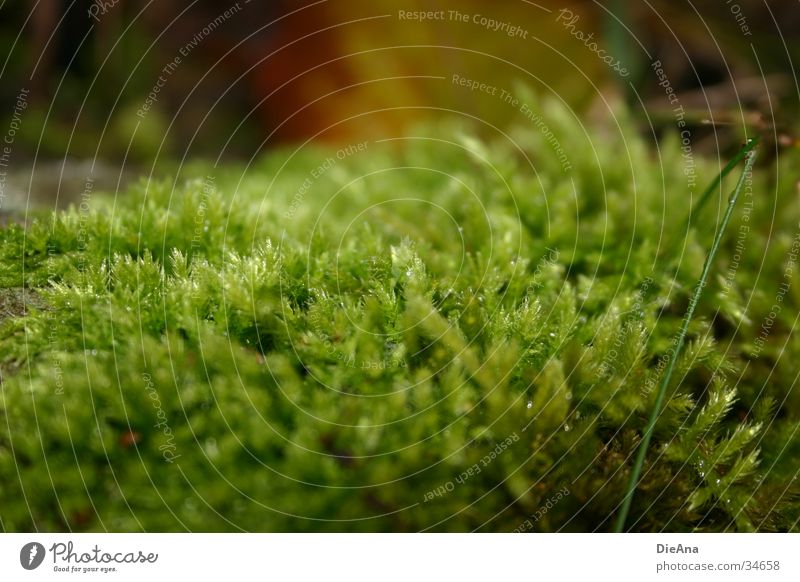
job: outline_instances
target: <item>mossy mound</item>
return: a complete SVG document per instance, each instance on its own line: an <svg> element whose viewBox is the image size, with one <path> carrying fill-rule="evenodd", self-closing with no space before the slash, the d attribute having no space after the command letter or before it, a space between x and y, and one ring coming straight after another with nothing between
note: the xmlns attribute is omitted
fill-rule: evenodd
<svg viewBox="0 0 800 582"><path fill-rule="evenodd" d="M248 168L194 164L173 180L144 181L121 196L104 197L88 192L80 207L0 232L0 286L33 290L38 302L0 322L3 379L0 405L0 524L4 530L219 531L556 531L609 530L619 507L671 342L677 333L732 182L688 225L691 177L700 188L718 173L718 162L686 157L674 135L654 147L639 138L628 120L590 131L555 104L533 104L549 131L530 123L484 141L464 136L462 125L446 124L414 138L334 150L275 151ZM800 511L797 364L800 341L793 331L800 295L796 258L798 155L793 153L752 175L689 329L689 342L679 359L631 511L630 529L645 531L797 530Z"/></svg>

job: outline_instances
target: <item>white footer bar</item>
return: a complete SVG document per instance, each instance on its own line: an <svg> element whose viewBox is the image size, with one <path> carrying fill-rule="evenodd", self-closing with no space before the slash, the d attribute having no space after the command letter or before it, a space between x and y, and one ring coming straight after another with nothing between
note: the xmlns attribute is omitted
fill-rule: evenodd
<svg viewBox="0 0 800 582"><path fill-rule="evenodd" d="M380 534L1 534L0 539L0 580L163 580L195 574L201 581L223 576L231 582L241 580L382 581L423 582L429 580L573 580L584 579L645 580L800 580L800 534Z"/></svg>

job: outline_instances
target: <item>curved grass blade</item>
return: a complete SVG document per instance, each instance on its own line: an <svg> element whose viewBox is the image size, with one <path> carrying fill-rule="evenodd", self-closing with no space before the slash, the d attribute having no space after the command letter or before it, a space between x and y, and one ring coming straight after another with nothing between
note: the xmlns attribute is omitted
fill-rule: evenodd
<svg viewBox="0 0 800 582"><path fill-rule="evenodd" d="M733 164L746 157L744 169L729 199L727 208L705 261L701 276L695 288L682 322L679 332L674 341L674 348L663 377L659 385L655 403L652 410L641 442L639 446L633 468L622 504L616 520L614 531L618 533L623 531L637 485L639 481L651 438L662 407L674 367L683 346L693 314L707 280L716 254L741 191L754 164L756 156L756 147L759 141L757 137L749 140L736 156L723 170L718 177L706 191L697 206L706 200L715 186L732 170Z"/></svg>
<svg viewBox="0 0 800 582"><path fill-rule="evenodd" d="M683 233L687 232L693 216L697 216L702 210L709 200L716 189L722 181L758 144L760 138L756 137L748 139L733 158L729 161L718 175L703 192L681 228L678 232Z"/></svg>

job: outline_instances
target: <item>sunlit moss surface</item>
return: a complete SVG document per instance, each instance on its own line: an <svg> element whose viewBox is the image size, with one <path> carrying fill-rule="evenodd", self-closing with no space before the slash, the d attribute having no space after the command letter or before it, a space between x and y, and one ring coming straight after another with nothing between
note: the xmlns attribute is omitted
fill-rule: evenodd
<svg viewBox="0 0 800 582"><path fill-rule="evenodd" d="M338 151L310 148L274 152L246 167L193 163L174 178L147 179L115 197L87 190L72 211L0 231L2 310L0 314L0 526L3 530L516 531L609 531L671 347L734 178L686 227L692 203L724 162L683 153L677 136L645 144L625 118L591 129L554 104L529 103L542 119L477 140L477 127L448 123L408 139L356 144ZM792 333L799 303L797 154L782 154L750 176L695 315L658 423L628 524L637 531L797 530L800 507L797 367L800 337Z"/></svg>

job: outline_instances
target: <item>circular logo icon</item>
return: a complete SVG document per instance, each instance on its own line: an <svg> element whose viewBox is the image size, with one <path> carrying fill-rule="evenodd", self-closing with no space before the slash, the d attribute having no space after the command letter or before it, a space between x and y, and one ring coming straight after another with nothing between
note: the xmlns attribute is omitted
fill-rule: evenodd
<svg viewBox="0 0 800 582"><path fill-rule="evenodd" d="M23 568L27 570L33 570L40 566L45 557L45 549L43 545L37 542L30 542L23 546L20 552L20 562Z"/></svg>

